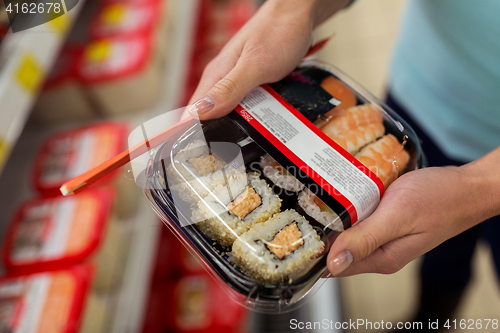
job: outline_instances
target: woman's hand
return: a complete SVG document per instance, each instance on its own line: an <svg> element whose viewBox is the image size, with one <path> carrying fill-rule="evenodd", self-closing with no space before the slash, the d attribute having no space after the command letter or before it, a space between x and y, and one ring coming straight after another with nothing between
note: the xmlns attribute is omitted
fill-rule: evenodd
<svg viewBox="0 0 500 333"><path fill-rule="evenodd" d="M268 0L250 20L225 46L218 56L209 63L205 69L200 82L190 101L188 111L194 116L201 119L208 119L221 117L233 110L249 91L261 84L275 82L283 78L293 70L305 55L312 43L312 29L346 4L351 0Z"/></svg>
<svg viewBox="0 0 500 333"><path fill-rule="evenodd" d="M328 258L328 268L333 276L348 276L363 273L376 273L391 274L403 268L406 264L450 238L487 219L500 213L499 192L500 177L496 175L497 166L500 161L500 148L492 153L473 163L460 167L446 167L422 169L405 174L388 187L377 209L370 217L339 235L332 246Z"/></svg>

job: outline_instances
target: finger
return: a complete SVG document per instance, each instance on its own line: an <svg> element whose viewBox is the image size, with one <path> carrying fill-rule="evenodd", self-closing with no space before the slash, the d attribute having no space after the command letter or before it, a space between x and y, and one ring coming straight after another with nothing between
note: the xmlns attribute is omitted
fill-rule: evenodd
<svg viewBox="0 0 500 333"><path fill-rule="evenodd" d="M260 84L265 83L266 73L257 71L255 66L251 62L240 60L230 72L211 87L203 97L189 107L189 112L194 116L202 120L222 117L232 111L245 96L248 92Z"/></svg>
<svg viewBox="0 0 500 333"><path fill-rule="evenodd" d="M346 269L337 275L337 277L343 277L366 273L392 274L398 271L411 261L417 258L426 251L421 250L422 239L421 235L417 234L407 235L389 242L378 248L365 258L355 262Z"/></svg>
<svg viewBox="0 0 500 333"><path fill-rule="evenodd" d="M196 89L187 105L191 105L200 99L204 97L207 92L219 81L224 77L233 69L237 62L237 56L227 56L221 53L216 57L206 66L204 70L201 78Z"/></svg>
<svg viewBox="0 0 500 333"><path fill-rule="evenodd" d="M337 276L354 263L362 260L367 257L383 245L398 237L398 233L395 223L390 223L393 219L377 209L371 216L364 221L348 229L339 235L331 247L328 257L328 267L333 276Z"/></svg>

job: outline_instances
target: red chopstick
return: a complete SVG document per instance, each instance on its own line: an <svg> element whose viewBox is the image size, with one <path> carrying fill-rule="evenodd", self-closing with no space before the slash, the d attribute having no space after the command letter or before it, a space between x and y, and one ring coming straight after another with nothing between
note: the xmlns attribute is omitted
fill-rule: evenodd
<svg viewBox="0 0 500 333"><path fill-rule="evenodd" d="M99 165L79 176L63 184L60 188L61 193L66 196L78 193L99 180L141 155L158 146L181 131L187 128L190 124L194 124L194 118L188 117L163 131L149 138L103 163Z"/></svg>
<svg viewBox="0 0 500 333"><path fill-rule="evenodd" d="M311 46L308 51L304 57L305 58L306 58L313 55L318 52L325 47L328 42L336 35L334 34L330 35L332 36L326 38Z"/></svg>

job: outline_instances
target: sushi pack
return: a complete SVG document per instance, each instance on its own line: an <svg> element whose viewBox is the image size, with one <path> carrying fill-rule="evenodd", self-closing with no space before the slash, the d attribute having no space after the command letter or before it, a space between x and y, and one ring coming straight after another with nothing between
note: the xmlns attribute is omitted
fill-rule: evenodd
<svg viewBox="0 0 500 333"><path fill-rule="evenodd" d="M403 173L423 166L423 158L417 137L407 125L375 98L338 71L317 63L304 63L282 81L253 89L234 111L220 119L188 124L182 134L172 138L156 151L146 172L148 183L146 194L156 212L184 244L237 301L254 310L264 312L284 312L301 305L303 299L321 284L317 282L326 270L326 254L337 236L346 229L369 216L376 208L386 188Z"/></svg>

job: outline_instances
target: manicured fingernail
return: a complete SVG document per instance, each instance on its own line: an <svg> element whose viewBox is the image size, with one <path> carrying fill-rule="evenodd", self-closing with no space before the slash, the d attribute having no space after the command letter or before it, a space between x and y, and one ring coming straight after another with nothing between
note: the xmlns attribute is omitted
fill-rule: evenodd
<svg viewBox="0 0 500 333"><path fill-rule="evenodd" d="M344 250L344 251L338 254L336 258L329 262L329 269L331 273L335 276L341 273L351 265L354 259L352 253L348 250Z"/></svg>
<svg viewBox="0 0 500 333"><path fill-rule="evenodd" d="M200 115L206 113L210 111L214 108L215 104L215 102L213 98L209 96L206 96L199 100L189 107L188 111L193 115Z"/></svg>

